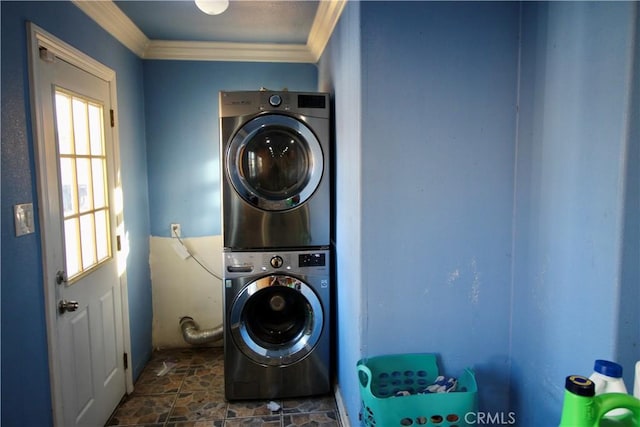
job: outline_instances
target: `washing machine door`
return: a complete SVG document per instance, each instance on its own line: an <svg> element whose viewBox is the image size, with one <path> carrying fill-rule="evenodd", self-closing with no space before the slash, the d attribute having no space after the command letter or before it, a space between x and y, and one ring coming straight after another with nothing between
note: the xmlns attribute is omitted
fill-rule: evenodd
<svg viewBox="0 0 640 427"><path fill-rule="evenodd" d="M254 118L243 125L235 134L229 144L226 154L226 173L236 192L247 202L253 206L268 211L281 211L294 208L310 198L320 183L323 172L323 154L320 142L310 128L301 121L289 116L278 114L266 114Z"/></svg>
<svg viewBox="0 0 640 427"><path fill-rule="evenodd" d="M237 296L231 308L230 317L230 331L235 344L247 357L260 364L275 366L291 365L304 358L313 351L321 335L324 322L322 305L312 288L297 278L285 275L269 275L254 281L247 285Z"/></svg>

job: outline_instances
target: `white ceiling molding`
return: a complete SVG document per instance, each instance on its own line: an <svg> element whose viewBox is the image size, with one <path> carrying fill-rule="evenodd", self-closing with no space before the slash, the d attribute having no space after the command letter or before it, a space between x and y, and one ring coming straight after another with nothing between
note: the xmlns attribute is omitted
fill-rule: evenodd
<svg viewBox="0 0 640 427"><path fill-rule="evenodd" d="M104 29L139 57L143 57L150 40L146 36L121 10L113 1L102 1L72 0L72 2Z"/></svg>
<svg viewBox="0 0 640 427"><path fill-rule="evenodd" d="M266 44L219 42L196 42L151 40L144 54L145 59L197 60L206 61L290 62L315 63L314 59L304 44Z"/></svg>
<svg viewBox="0 0 640 427"><path fill-rule="evenodd" d="M151 40L111 1L72 0L72 2L104 29L139 57L146 59L224 61L275 62L316 63L320 57L348 0L321 0L309 34L307 44L278 44L181 41Z"/></svg>
<svg viewBox="0 0 640 427"><path fill-rule="evenodd" d="M309 34L306 46L314 59L314 63L319 60L346 4L347 0L321 0Z"/></svg>

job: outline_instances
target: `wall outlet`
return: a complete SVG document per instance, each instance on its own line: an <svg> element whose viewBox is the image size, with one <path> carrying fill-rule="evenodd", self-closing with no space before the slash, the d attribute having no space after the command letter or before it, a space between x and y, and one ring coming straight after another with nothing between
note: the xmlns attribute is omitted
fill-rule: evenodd
<svg viewBox="0 0 640 427"><path fill-rule="evenodd" d="M170 226L170 235L172 238L177 237L181 237L181 228L180 224L174 223L173 222Z"/></svg>

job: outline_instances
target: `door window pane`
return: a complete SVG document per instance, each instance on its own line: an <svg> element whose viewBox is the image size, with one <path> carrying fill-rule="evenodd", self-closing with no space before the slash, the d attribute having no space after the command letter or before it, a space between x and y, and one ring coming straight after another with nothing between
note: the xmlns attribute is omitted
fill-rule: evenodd
<svg viewBox="0 0 640 427"><path fill-rule="evenodd" d="M80 243L78 231L78 218L72 218L64 221L65 237L66 268L68 277L72 277L81 272L80 265Z"/></svg>
<svg viewBox="0 0 640 427"><path fill-rule="evenodd" d="M86 158L76 158L77 170L77 180L78 184L77 188L78 192L78 203L80 212L86 212L92 208L92 191L90 167L90 160Z"/></svg>
<svg viewBox="0 0 640 427"><path fill-rule="evenodd" d="M76 277L96 267L102 262L111 258L111 247L110 210L107 186L108 182L104 138L104 107L91 101L58 88L55 96L57 137L60 172L60 189L64 222L65 255L67 272L69 283Z"/></svg>
<svg viewBox="0 0 640 427"><path fill-rule="evenodd" d="M95 236L95 231L93 218L93 214L88 214L80 217L81 244L82 252L82 265L83 269L87 269L96 263Z"/></svg>
<svg viewBox="0 0 640 427"><path fill-rule="evenodd" d="M74 97L73 102L73 114L75 149L76 154L81 155L89 154L88 120L87 109L87 102Z"/></svg>
<svg viewBox="0 0 640 427"><path fill-rule="evenodd" d="M60 169L62 192L63 211L65 216L72 214L77 211L77 199L75 173L75 163L69 158L60 158Z"/></svg>
<svg viewBox="0 0 640 427"><path fill-rule="evenodd" d="M58 148L60 154L72 154L73 152L71 118L71 97L63 93L58 92L55 97L56 105L57 136L58 140Z"/></svg>
<svg viewBox="0 0 640 427"><path fill-rule="evenodd" d="M90 104L88 107L89 121L89 132L91 155L103 155L103 132L102 109L98 106L94 104Z"/></svg>
<svg viewBox="0 0 640 427"><path fill-rule="evenodd" d="M93 191L94 209L104 208L106 205L105 187L104 170L104 161L101 159L92 159L92 169Z"/></svg>

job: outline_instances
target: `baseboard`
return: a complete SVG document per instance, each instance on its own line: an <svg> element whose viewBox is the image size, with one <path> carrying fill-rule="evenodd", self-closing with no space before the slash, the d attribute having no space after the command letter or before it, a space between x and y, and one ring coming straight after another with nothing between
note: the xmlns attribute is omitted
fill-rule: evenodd
<svg viewBox="0 0 640 427"><path fill-rule="evenodd" d="M338 384L335 385L334 394L335 398L338 412L338 416L341 427L351 427L351 425L347 410Z"/></svg>

